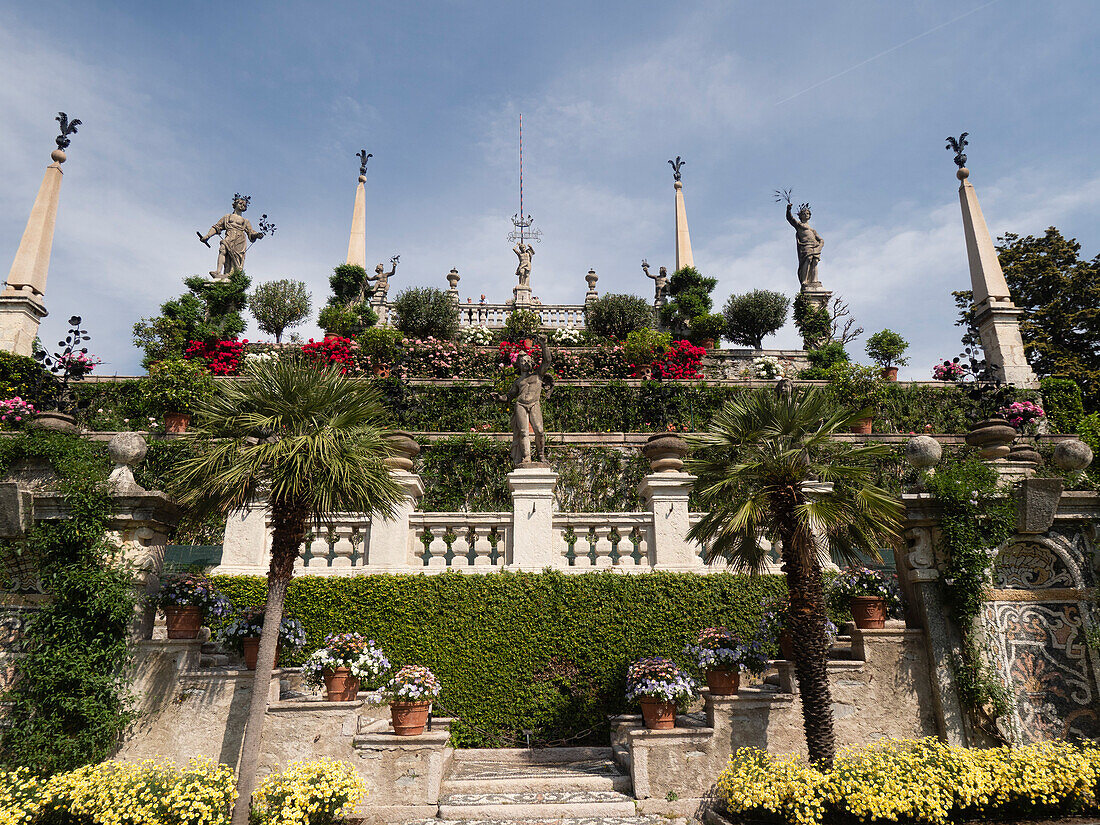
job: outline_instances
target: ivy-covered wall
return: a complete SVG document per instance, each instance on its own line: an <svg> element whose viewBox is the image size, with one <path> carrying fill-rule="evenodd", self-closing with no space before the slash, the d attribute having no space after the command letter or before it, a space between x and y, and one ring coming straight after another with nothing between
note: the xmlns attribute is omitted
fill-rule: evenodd
<svg viewBox="0 0 1100 825"><path fill-rule="evenodd" d="M535 730L534 739L544 743L593 728L597 730L577 743L606 741L606 715L627 710L623 694L626 665L640 656L667 655L687 666L684 648L704 627L722 625L748 633L756 630L764 601L785 591L781 576L589 573L576 575L545 572L480 575L305 577L292 581L286 603L287 613L303 621L309 638L307 652L319 647L328 633L358 632L378 641L395 665L425 664L439 676L444 688L435 712L459 717L451 732L459 747L501 746L509 735L523 741L521 730ZM260 577L216 577L222 592L238 605L262 604L266 590ZM300 663L305 651L283 659L284 664Z"/></svg>

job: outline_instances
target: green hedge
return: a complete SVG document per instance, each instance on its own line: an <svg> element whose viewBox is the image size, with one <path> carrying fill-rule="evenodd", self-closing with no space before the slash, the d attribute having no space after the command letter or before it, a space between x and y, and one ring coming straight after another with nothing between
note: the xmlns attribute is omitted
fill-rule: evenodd
<svg viewBox="0 0 1100 825"><path fill-rule="evenodd" d="M284 660L284 664L298 664L332 632L358 632L377 640L395 664L427 664L445 686L436 713L454 713L453 740L461 747L501 746L506 735L522 739L521 730L533 730L535 741L552 741L606 724L606 715L628 710L623 695L626 665L646 655L666 655L686 664L683 649L704 626L723 625L750 633L757 627L763 601L784 591L782 577L656 573L629 575L610 573L566 574L547 572L479 575L304 577L291 582L286 604L287 613L302 620L308 633L308 649ZM261 577L216 577L217 586L237 605L257 605L265 599L266 583ZM606 730L597 730L577 743L606 741Z"/></svg>

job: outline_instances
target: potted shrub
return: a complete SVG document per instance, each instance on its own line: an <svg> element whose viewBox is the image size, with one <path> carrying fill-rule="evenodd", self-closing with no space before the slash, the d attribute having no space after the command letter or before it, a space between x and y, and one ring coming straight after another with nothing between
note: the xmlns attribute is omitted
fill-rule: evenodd
<svg viewBox="0 0 1100 825"><path fill-rule="evenodd" d="M938 363L933 367L933 376L934 380L956 383L966 376L966 367L960 363L960 358L956 358Z"/></svg>
<svg viewBox="0 0 1100 825"><path fill-rule="evenodd" d="M247 669L255 670L259 645L263 626L265 606L242 608L221 630L219 635L223 642L241 652ZM306 640L305 630L301 622L294 618L284 615L281 622L275 661L279 660L283 647L298 649L304 647Z"/></svg>
<svg viewBox="0 0 1100 825"><path fill-rule="evenodd" d="M381 679L390 671L391 666L385 655L373 640L368 640L356 633L331 634L324 639L324 646L313 653L302 665L303 682L310 687L319 687L324 684L327 701L354 701L365 679L369 687L377 687Z"/></svg>
<svg viewBox="0 0 1100 825"><path fill-rule="evenodd" d="M866 567L849 567L842 571L829 587L829 601L839 607L846 602L857 627L861 629L880 629L884 627L887 616L898 612L902 606L896 581Z"/></svg>
<svg viewBox="0 0 1100 825"><path fill-rule="evenodd" d="M867 355L881 367L881 378L891 381L896 381L899 366L907 365L910 359L902 357L910 344L901 335L889 329L885 329L870 336L866 343Z"/></svg>
<svg viewBox="0 0 1100 825"><path fill-rule="evenodd" d="M736 695L739 687L740 670L744 669L753 673L760 674L768 667L768 660L759 637L746 639L724 627L709 627L701 631L695 645L689 645L685 652L693 658L697 667L703 672L708 687L712 695Z"/></svg>
<svg viewBox="0 0 1100 825"><path fill-rule="evenodd" d="M690 319L690 340L705 350L715 349L716 342L720 340L726 331L726 320L724 315L718 314L702 314Z"/></svg>
<svg viewBox="0 0 1100 825"><path fill-rule="evenodd" d="M358 338L359 352L363 369L379 377L386 377L402 355L403 334L394 328L377 326L366 329Z"/></svg>
<svg viewBox="0 0 1100 825"><path fill-rule="evenodd" d="M161 589L156 599L157 605L164 610L168 639L195 639L204 620L210 618L222 618L228 613L229 605L207 576L200 573L167 574L161 580Z"/></svg>
<svg viewBox="0 0 1100 825"><path fill-rule="evenodd" d="M145 382L144 393L147 406L162 413L167 433L185 433L194 409L213 394L213 379L200 361L186 359L172 359L158 362L150 366L149 375Z"/></svg>
<svg viewBox="0 0 1100 825"><path fill-rule="evenodd" d="M676 713L681 706L685 706L695 695L695 682L671 660L663 657L651 657L638 660L629 665L627 672L626 697L628 701L637 701L641 708L646 728L652 730L665 730L674 728Z"/></svg>
<svg viewBox="0 0 1100 825"><path fill-rule="evenodd" d="M390 701L392 723L396 736L415 736L423 733L430 713L432 701L437 698L441 690L441 685L433 673L427 667L410 665L401 668L386 686L385 691Z"/></svg>
<svg viewBox="0 0 1100 825"><path fill-rule="evenodd" d="M631 367L635 377L652 378L653 372L653 363L662 358L668 353L671 345L671 334L659 332L647 326L633 331L627 335L623 348L623 357Z"/></svg>
<svg viewBox="0 0 1100 825"><path fill-rule="evenodd" d="M794 647L789 625L789 601L787 596L770 600L765 603L759 626L758 634L764 646L765 651L771 654L778 654L779 658L789 661L794 661ZM832 645L838 635L837 626L826 617L825 628L828 644Z"/></svg>
<svg viewBox="0 0 1100 825"><path fill-rule="evenodd" d="M1016 430L1021 431L1045 416L1044 408L1033 402L1024 400L1025 401L1016 401L1000 409L999 413Z"/></svg>
<svg viewBox="0 0 1100 825"><path fill-rule="evenodd" d="M873 413L882 399L885 389L881 379L873 368L856 365L846 361L833 364L826 372L829 388L837 402L856 411L864 411L868 414L850 429L853 433L868 434L872 432Z"/></svg>

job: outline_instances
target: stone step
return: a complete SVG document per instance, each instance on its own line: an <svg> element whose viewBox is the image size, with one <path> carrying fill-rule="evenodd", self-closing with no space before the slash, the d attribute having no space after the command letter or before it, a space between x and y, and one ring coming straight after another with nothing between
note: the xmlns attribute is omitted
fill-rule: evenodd
<svg viewBox="0 0 1100 825"><path fill-rule="evenodd" d="M522 791L495 793L453 793L440 797L438 819L465 822L512 822L528 820L556 823L575 819L599 821L614 818L627 818L636 816L636 806L632 798L620 792L607 790L555 790L551 791Z"/></svg>
<svg viewBox="0 0 1100 825"><path fill-rule="evenodd" d="M399 825L688 825L688 820L681 818L670 818L663 815L650 814L650 815L616 817L594 816L549 818L542 816L531 818L502 820L498 819L472 820L459 820L435 819L408 821Z"/></svg>
<svg viewBox="0 0 1100 825"><path fill-rule="evenodd" d="M549 792L615 791L628 794L632 788L630 778L622 773L613 758L609 748L604 748L597 757L588 759L528 761L500 761L490 757L477 759L466 756L460 759L457 755L441 788L443 795L468 795L522 791Z"/></svg>
<svg viewBox="0 0 1100 825"><path fill-rule="evenodd" d="M482 762L486 761L528 764L538 764L562 762L570 762L593 759L611 759L612 748L606 746L575 746L551 748L521 748L455 749L454 762L473 761Z"/></svg>
<svg viewBox="0 0 1100 825"><path fill-rule="evenodd" d="M202 652L199 659L199 669L205 669L228 666L229 661L229 656L222 653L207 654Z"/></svg>

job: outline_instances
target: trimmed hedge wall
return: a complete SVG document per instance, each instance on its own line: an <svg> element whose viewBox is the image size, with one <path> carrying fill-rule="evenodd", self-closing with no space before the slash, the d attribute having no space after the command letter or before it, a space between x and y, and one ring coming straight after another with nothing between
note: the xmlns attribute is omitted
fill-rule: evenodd
<svg viewBox="0 0 1100 825"><path fill-rule="evenodd" d="M439 676L444 688L435 712L456 715L451 738L460 747L500 746L532 729L535 742L550 742L595 729L574 743L606 741L606 716L628 710L623 694L626 667L634 658L663 654L687 665L683 650L705 626L722 625L745 632L755 631L764 601L786 590L779 576L590 573L569 575L549 571L541 573L445 574L408 576L304 577L292 580L286 602L287 613L302 620L308 635L308 649L284 658L283 664L298 664L331 633L356 631L378 641L395 665L424 664ZM261 605L267 590L263 577L215 577L218 588L237 605Z"/></svg>

